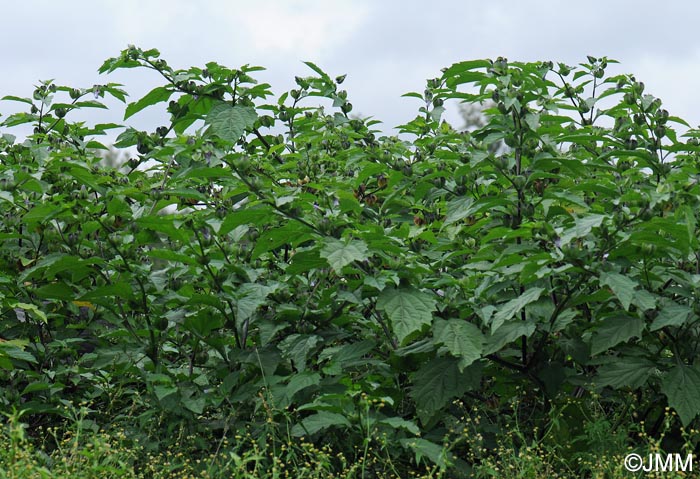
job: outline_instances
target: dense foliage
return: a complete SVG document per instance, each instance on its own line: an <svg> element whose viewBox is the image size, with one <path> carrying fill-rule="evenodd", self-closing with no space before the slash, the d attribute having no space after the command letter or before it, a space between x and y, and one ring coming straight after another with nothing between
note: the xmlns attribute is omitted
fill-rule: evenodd
<svg viewBox="0 0 700 479"><path fill-rule="evenodd" d="M218 439L245 431L259 442L298 438L332 446L372 469L368 454L388 454L400 473L424 461L466 473L477 455L463 440L464 431L474 426L487 452L516 424L524 437L566 444L572 457L591 445L576 442L598 406L616 427L643 422L652 436L660 431L668 405L679 415L668 438L674 441L700 414L700 364L696 363L700 312L700 246L698 242L700 131L690 129L679 139L674 128L687 123L673 116L631 75L606 76L609 60L592 58L578 66L483 60L456 63L428 82L424 92L405 95L420 100L419 116L398 128L399 136L381 136L374 120L355 117L341 82L310 62L311 76L296 78L297 88L274 98L268 85L255 82L256 66L173 69L154 51L131 47L102 65L102 74L122 68L150 68L165 82L126 108L125 119L152 105L166 108L171 122L148 133L126 126L113 147L137 153L122 166L103 165L98 137L122 125L70 122L74 109L102 107L106 95L127 102L122 86L112 83L80 89L42 82L30 98L4 97L27 104L29 111L5 117L3 127L32 124L34 133L21 143L5 133L0 142L0 408L20 410L30 428L59 425L67 404L86 404L95 428L115 423L156 450L176 437L204 432ZM441 119L446 104L454 100L489 105L482 128L459 132ZM210 451L217 443L203 440L199 447Z"/></svg>

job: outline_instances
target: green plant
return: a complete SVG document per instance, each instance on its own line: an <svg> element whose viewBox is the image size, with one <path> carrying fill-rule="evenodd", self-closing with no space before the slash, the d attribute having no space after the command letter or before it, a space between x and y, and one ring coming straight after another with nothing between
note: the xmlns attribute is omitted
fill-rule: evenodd
<svg viewBox="0 0 700 479"><path fill-rule="evenodd" d="M456 63L428 82L424 92L406 94L421 101L418 117L399 127L400 136L382 136L371 119L355 118L341 81L308 62L312 75L296 78L296 88L274 99L269 85L255 82L256 66L229 68L213 63L180 71L171 67L155 51L130 47L101 66L102 74L122 68L148 68L165 83L126 107L125 120L151 106L165 106L171 121L149 133L126 126L113 147L137 151L119 170L104 164L100 152L108 149L95 138L121 125L71 122L73 109L101 107L106 94L126 102L126 93L114 83L79 89L42 81L30 98L4 97L28 104L29 112L7 116L1 126L33 125L33 134L21 142L6 133L0 140L0 337L1 405L20 407L31 430L62 423L65 402L84 403L159 452L192 435L203 454L219 447L231 431L246 430L275 454L295 440L329 444L365 476L405 474L428 460L438 475L468 470L468 456L445 438L460 414L454 399L480 406L486 449L495 449L508 430L522 443L546 445L547 430L569 439L582 435L581 422L597 404L618 418L609 431L620 429L631 403L653 438L660 434L668 404L682 420L666 436L667 444L682 444L680 425L691 427L700 411L700 373L697 367L699 246L697 236L699 131L690 128L680 139L673 126L688 124L673 116L631 75L605 76L611 60L591 57L579 66L510 62L503 58ZM488 103L483 126L461 133L441 119L446 105L453 101ZM230 460L255 465L258 456L237 453ZM576 414L571 413L570 397L581 399Z"/></svg>

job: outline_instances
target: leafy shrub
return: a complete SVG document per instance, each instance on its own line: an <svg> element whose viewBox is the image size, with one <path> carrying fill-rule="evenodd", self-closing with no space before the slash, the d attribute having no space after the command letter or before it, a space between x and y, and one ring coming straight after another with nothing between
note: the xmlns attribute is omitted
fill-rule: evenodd
<svg viewBox="0 0 700 479"><path fill-rule="evenodd" d="M493 451L514 423L531 440L553 430L563 442L579 436L594 393L608 413L623 416L631 409L657 436L669 404L681 418L667 441L681 441L679 426L693 424L700 409L700 370L697 365L699 248L697 236L699 130L689 129L680 139L674 127L688 124L672 115L631 75L605 76L609 60L592 58L578 66L483 60L456 63L428 82L424 92L406 94L420 100L419 116L398 128L399 136L381 136L374 120L354 117L340 76L335 79L310 62L311 76L295 78L298 87L274 99L269 86L253 80L258 67L227 68L214 63L175 71L154 51L131 47L99 68L103 74L122 68L150 68L165 82L126 108L125 119L152 105L165 104L171 121L149 133L126 126L113 146L133 153L120 168L101 164L99 136L121 125L69 122L73 109L100 107L105 96L127 101L121 86L111 83L80 89L42 82L30 98L4 97L29 104L29 112L8 116L2 126L33 125L33 134L21 143L6 133L0 141L0 285L0 377L5 385L0 403L23 410L32 428L57 424L66 403L86 402L95 412L95 426L117 423L155 449L204 430L222 437L244 430L256 438L287 443L303 438L333 445L349 459L369 466L372 453L394 457L398 473L424 462L468 471L465 450L442 447L464 411L457 404L477 405L487 419L481 423L486 448ZM447 101L491 102L483 127L461 133L441 119ZM576 412L557 415L572 398L582 399Z"/></svg>

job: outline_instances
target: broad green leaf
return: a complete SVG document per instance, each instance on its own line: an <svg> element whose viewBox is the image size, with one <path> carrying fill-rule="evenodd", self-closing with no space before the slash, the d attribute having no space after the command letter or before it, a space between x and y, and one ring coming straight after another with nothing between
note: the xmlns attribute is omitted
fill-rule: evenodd
<svg viewBox="0 0 700 479"><path fill-rule="evenodd" d="M3 101L12 101L25 103L31 105L33 105L33 101L31 99L27 98L18 97L16 96L9 95L2 97L0 100Z"/></svg>
<svg viewBox="0 0 700 479"><path fill-rule="evenodd" d="M0 200L3 200L9 202L9 203L14 204L14 199L12 193L11 193L7 191L0 191Z"/></svg>
<svg viewBox="0 0 700 479"><path fill-rule="evenodd" d="M435 413L447 405L450 400L463 394L467 391L478 386L481 378L481 363L475 363L460 372L459 365L459 359L447 357L438 357L423 365L417 372L411 375L412 386L410 394L415 402L419 418L423 424L427 424Z"/></svg>
<svg viewBox="0 0 700 479"><path fill-rule="evenodd" d="M634 305L642 312L650 310L655 309L657 305L657 299L655 295L643 289L635 290L634 297L632 303Z"/></svg>
<svg viewBox="0 0 700 479"><path fill-rule="evenodd" d="M321 380L320 374L316 372L310 372L306 372L293 375L286 386L285 392L290 398L298 392L308 387L318 385Z"/></svg>
<svg viewBox="0 0 700 479"><path fill-rule="evenodd" d="M612 272L605 272L600 274L600 286L608 286L620 301L625 311L629 311L629 308L635 296L635 289L638 285L638 283L631 279L618 273Z"/></svg>
<svg viewBox="0 0 700 479"><path fill-rule="evenodd" d="M257 309L265 303L267 296L276 290L277 286L268 286L256 283L244 283L237 288L236 295L236 318L239 324L253 315Z"/></svg>
<svg viewBox="0 0 700 479"><path fill-rule="evenodd" d="M604 363L598 368L597 375L595 382L598 387L610 386L616 389L624 387L635 389L643 386L655 368L655 364L648 359L635 357L624 357L606 358Z"/></svg>
<svg viewBox="0 0 700 479"><path fill-rule="evenodd" d="M75 299L75 294L71 288L64 283L51 283L41 287L36 290L36 295L41 298L48 299L70 300Z"/></svg>
<svg viewBox="0 0 700 479"><path fill-rule="evenodd" d="M184 291L181 290L179 293L188 298L187 304L193 306L197 306L206 305L214 307L220 311L224 310L223 302L218 296L214 296L209 294L195 293Z"/></svg>
<svg viewBox="0 0 700 479"><path fill-rule="evenodd" d="M274 339L277 333L285 329L289 324L281 321L261 319L256 323L259 334L260 340L260 344L265 347L270 341Z"/></svg>
<svg viewBox="0 0 700 479"><path fill-rule="evenodd" d="M694 418L700 413L700 370L697 366L687 366L680 363L668 372L662 382L661 387L662 392L667 396L669 404L678 414L684 426L689 425Z"/></svg>
<svg viewBox="0 0 700 479"><path fill-rule="evenodd" d="M403 357L408 356L414 354L418 354L432 352L436 350L436 346L432 338L426 338L421 340L410 343L405 346L397 348L394 352L395 356Z"/></svg>
<svg viewBox="0 0 700 479"><path fill-rule="evenodd" d="M251 225L249 224L259 225L267 223L271 219L275 218L275 214L270 206L266 205L256 205L255 207L251 207L234 210L228 213L225 218L220 227L219 234L223 235L227 234L240 225Z"/></svg>
<svg viewBox="0 0 700 479"><path fill-rule="evenodd" d="M6 118L0 125L8 127L12 127L20 125L37 121L39 115L25 113L21 112L7 116Z"/></svg>
<svg viewBox="0 0 700 479"><path fill-rule="evenodd" d="M306 242L312 238L311 230L306 226L297 222L292 221L286 223L281 226L276 228L272 228L260 235L254 248L252 254L252 259L257 259L266 252L271 251L284 245L288 245L294 247Z"/></svg>
<svg viewBox="0 0 700 479"><path fill-rule="evenodd" d="M277 389L280 395L275 397L276 405L281 408L287 408L292 403L294 395L298 392L308 387L320 385L321 376L318 372L305 371L292 375L287 384Z"/></svg>
<svg viewBox="0 0 700 479"><path fill-rule="evenodd" d="M474 202L473 198L470 196L464 196L450 201L447 206L447 214L442 227L444 227L459 221L467 217L472 214L472 206Z"/></svg>
<svg viewBox="0 0 700 479"><path fill-rule="evenodd" d="M8 305L12 308L18 308L22 310L31 312L35 316L45 323L49 323L46 314L35 305L33 304L18 302L15 303L11 303Z"/></svg>
<svg viewBox="0 0 700 479"><path fill-rule="evenodd" d="M341 363L361 361L363 357L376 347L376 341L369 339L324 349L319 355L318 359L319 363L330 358L334 362Z"/></svg>
<svg viewBox="0 0 700 479"><path fill-rule="evenodd" d="M477 60L473 60L463 61L456 63L452 65L444 72L443 76L448 77L451 75L457 74L477 69L489 68L492 64L491 60L485 59L479 59Z"/></svg>
<svg viewBox="0 0 700 479"><path fill-rule="evenodd" d="M433 463L442 468L447 468L447 463L446 459L451 460L453 455L442 446L422 438L409 438L407 439L400 439L400 443L406 448L414 452L415 456L415 460L417 464L421 463L423 457L427 458Z"/></svg>
<svg viewBox="0 0 700 479"><path fill-rule="evenodd" d="M162 87L156 87L138 101L127 105L125 110L124 121L136 113L151 105L168 100L174 92L172 88L160 86Z"/></svg>
<svg viewBox="0 0 700 479"><path fill-rule="evenodd" d="M535 332L536 326L533 322L529 321L524 322L520 320L514 320L505 323L501 326L487 338L486 344L484 348L483 354L487 355L498 351L506 345L522 337L522 336L529 337Z"/></svg>
<svg viewBox="0 0 700 479"><path fill-rule="evenodd" d="M44 381L34 381L26 386L22 391L21 395L25 395L34 392L48 390L52 386L48 382Z"/></svg>
<svg viewBox="0 0 700 479"><path fill-rule="evenodd" d="M200 415L203 413L206 403L206 397L201 395L197 397L182 397L181 401L184 407L194 413Z"/></svg>
<svg viewBox="0 0 700 479"><path fill-rule="evenodd" d="M2 350L0 350L0 369L7 370L5 371L10 371L14 370L14 366L11 360L3 355Z"/></svg>
<svg viewBox="0 0 700 479"><path fill-rule="evenodd" d="M30 363L36 364L38 363L36 359L32 353L26 351L10 342L0 342L0 358L2 357L29 362Z"/></svg>
<svg viewBox="0 0 700 479"><path fill-rule="evenodd" d="M690 206L685 205L684 207L678 209L675 215L679 223L685 224L687 235L687 240L688 244L697 244L698 240L696 233L696 226L695 214L693 210Z"/></svg>
<svg viewBox="0 0 700 479"><path fill-rule="evenodd" d="M568 245L573 239L583 237L589 234L593 228L600 227L606 217L605 215L591 214L578 218L576 218L574 226L564 231L560 237L560 242L561 246Z"/></svg>
<svg viewBox="0 0 700 479"><path fill-rule="evenodd" d="M127 93L123 90L117 87L123 86L118 83L112 83L112 82L105 85L101 85L102 90L106 93L108 93L113 97L117 99L123 103L126 103L126 99Z"/></svg>
<svg viewBox="0 0 700 479"><path fill-rule="evenodd" d="M399 417L390 417L377 421L377 423L389 426L394 429L402 429L407 431L417 436L420 435L420 428L412 421L407 420Z"/></svg>
<svg viewBox="0 0 700 479"><path fill-rule="evenodd" d="M150 215L138 219L137 223L139 227L154 231L163 233L172 239L187 242L190 240L187 232L177 227L173 218L171 217Z"/></svg>
<svg viewBox="0 0 700 479"><path fill-rule="evenodd" d="M158 400L162 400L169 396L178 393L178 388L173 386L161 385L154 385L154 392Z"/></svg>
<svg viewBox="0 0 700 479"><path fill-rule="evenodd" d="M107 297L114 297L114 296L125 299L130 299L134 297L132 285L123 282L119 282L108 285L98 287L87 292L78 299L83 300L88 300L101 299Z"/></svg>
<svg viewBox="0 0 700 479"><path fill-rule="evenodd" d="M285 271L290 274L299 274L304 272L326 268L328 264L327 260L321 257L318 248L314 248L314 249L296 252L292 257L289 265L287 266Z"/></svg>
<svg viewBox="0 0 700 479"><path fill-rule="evenodd" d="M368 248L366 242L359 240L351 240L347 242L327 237L324 241L324 245L320 252L320 256L326 259L337 275L340 274L343 268L354 261L362 261L368 259Z"/></svg>
<svg viewBox="0 0 700 479"><path fill-rule="evenodd" d="M169 249L151 249L146 253L149 257L159 259L193 265L197 264L197 260L196 258L186 254L176 252Z"/></svg>
<svg viewBox="0 0 700 479"><path fill-rule="evenodd" d="M48 222L50 220L63 209L62 207L51 203L45 203L47 204L42 204L33 208L23 216L23 221L33 226L38 223Z"/></svg>
<svg viewBox="0 0 700 479"><path fill-rule="evenodd" d="M328 411L320 411L302 420L301 424L298 424L293 427L291 432L293 436L300 437L308 435L312 435L328 428L336 426L350 427L350 422L346 417L340 414Z"/></svg>
<svg viewBox="0 0 700 479"><path fill-rule="evenodd" d="M460 371L481 357L484 343L484 337L481 331L474 325L464 320L456 319L451 319L446 321L442 320L434 322L434 337L436 343L442 343L454 357L461 358L460 365Z"/></svg>
<svg viewBox="0 0 700 479"><path fill-rule="evenodd" d="M527 113L525 116L525 121L531 130L536 131L538 128L540 124L540 115L536 113Z"/></svg>
<svg viewBox="0 0 700 479"><path fill-rule="evenodd" d="M222 327L224 323L222 315L216 314L211 314L208 310L202 309L194 314L185 318L183 325L185 329L194 333L201 337L206 337L213 331Z"/></svg>
<svg viewBox="0 0 700 479"><path fill-rule="evenodd" d="M498 309L491 322L491 329L492 333L499 329L504 322L518 314L525 306L537 300L545 290L539 287L535 287L527 290L518 297L498 306Z"/></svg>
<svg viewBox="0 0 700 479"><path fill-rule="evenodd" d="M254 108L241 106L240 105L232 106L227 103L221 102L214 105L207 115L205 123L210 126L211 132L223 140L233 143L237 142L243 135L245 130L252 127L257 119L257 114Z"/></svg>
<svg viewBox="0 0 700 479"><path fill-rule="evenodd" d="M56 276L60 273L69 273L73 282L78 282L85 278L94 274L94 266L102 262L100 259L96 258L83 259L76 256L59 253L55 253L47 255L36 263L33 267L27 269L20 275L20 279L24 280L31 277L38 278L39 274L43 272L43 279L53 281Z"/></svg>
<svg viewBox="0 0 700 479"><path fill-rule="evenodd" d="M273 376L275 372L282 362L282 355L278 349L274 346L269 346L264 349L255 349L248 352L248 354L243 354L239 357L242 362L245 362L253 367L257 371L262 374L269 377Z"/></svg>
<svg viewBox="0 0 700 479"><path fill-rule="evenodd" d="M122 133L118 135L113 145L116 148L124 148L136 145L138 141L140 132L131 127L127 127Z"/></svg>
<svg viewBox="0 0 700 479"><path fill-rule="evenodd" d="M655 217L647 222L640 225L638 230L633 233L630 238L634 243L641 244L648 244L653 245L662 250L676 249L684 255L688 254L691 243L697 241L694 232L694 227L684 215L684 209L680 208L675 215L662 218ZM689 225L693 230L689 235Z"/></svg>
<svg viewBox="0 0 700 479"><path fill-rule="evenodd" d="M170 188L162 191L164 199L161 201L168 201L170 202L165 204L171 204L175 203L179 200L189 200L193 202L206 202L207 198L204 194L193 188Z"/></svg>
<svg viewBox="0 0 700 479"><path fill-rule="evenodd" d="M231 178L232 174L230 169L219 167L206 167L195 164L188 167L173 175L172 180L177 179L182 180L192 178L221 179L219 178Z"/></svg>
<svg viewBox="0 0 700 479"><path fill-rule="evenodd" d="M622 316L614 316L606 318L602 321L602 325L597 328L593 334L591 340L591 354L596 355L613 347L634 337L641 338L645 325L644 321L638 317Z"/></svg>
<svg viewBox="0 0 700 479"><path fill-rule="evenodd" d="M424 326L432 324L432 313L436 306L436 301L433 296L411 287L387 288L379 295L377 302L377 309L387 312L393 329L401 345L411 335L420 331Z"/></svg>
<svg viewBox="0 0 700 479"><path fill-rule="evenodd" d="M120 68L133 68L141 66L141 63L137 60L133 60L126 56L122 55L122 56L114 58L110 58L103 62L101 66L98 70L99 73L110 73Z"/></svg>
<svg viewBox="0 0 700 479"><path fill-rule="evenodd" d="M109 109L106 105L99 101L93 100L89 100L85 101L80 101L75 103L74 106L77 108L90 108Z"/></svg>
<svg viewBox="0 0 700 479"><path fill-rule="evenodd" d="M691 128L691 125L683 119L679 117L675 116L669 116L668 119L668 121L678 123L685 126L689 128Z"/></svg>
<svg viewBox="0 0 700 479"><path fill-rule="evenodd" d="M662 307L649 329L653 332L667 326L681 326L688 320L693 311L687 306L679 304L669 299L665 299Z"/></svg>
<svg viewBox="0 0 700 479"><path fill-rule="evenodd" d="M551 332L558 332L564 329L575 320L580 313L574 309L568 309L558 314L552 326Z"/></svg>
<svg viewBox="0 0 700 479"><path fill-rule="evenodd" d="M546 394L551 398L556 398L560 390L567 378L567 368L565 368L561 362L554 361L544 365L536 372L537 376L542 382Z"/></svg>
<svg viewBox="0 0 700 479"><path fill-rule="evenodd" d="M322 78L327 81L330 82L331 80L328 74L326 73L319 67L314 63L310 61L304 61L303 63L305 64L315 72Z"/></svg>
<svg viewBox="0 0 700 479"><path fill-rule="evenodd" d="M279 343L279 348L285 358L289 359L293 362L293 366L301 373L306 369L306 365L309 353L316 348L318 344L324 341L319 335L299 334L292 334Z"/></svg>

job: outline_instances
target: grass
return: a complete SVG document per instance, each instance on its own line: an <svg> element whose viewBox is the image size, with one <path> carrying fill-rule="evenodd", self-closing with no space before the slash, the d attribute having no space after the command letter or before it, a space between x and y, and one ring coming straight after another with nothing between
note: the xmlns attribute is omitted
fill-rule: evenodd
<svg viewBox="0 0 700 479"><path fill-rule="evenodd" d="M25 479L45 478L68 479L152 478L259 479L299 478L304 479L349 479L390 478L405 477L420 479L437 479L457 477L480 479L496 478L511 479L566 479L570 478L617 479L636 477L674 479L694 477L690 472L631 473L624 468L624 457L634 451L644 457L656 453L665 454L662 446L665 434L677 420L674 413L667 410L660 436L653 438L646 433L643 423L627 429L615 427L602 412L595 413L583 426L582 433L571 441L558 441L555 421L545 434L526 434L519 430L516 421L509 421L510 429L496 437L495 447L487 447L483 420L478 409L465 407L463 416L452 426L444 447L445 458L460 458L462 467L442 468L419 458L409 470L388 453L390 447L379 438L370 438L357 453L358 460L350 460L330 445L318 445L308 441L283 441L272 435L262 439L244 431L219 438L205 438L212 446L206 452L201 449L202 437L189 436L175 440L165 449L155 452L122 429L100 430L87 418L86 408L79 408L65 427L29 432L20 412L7 413L0 435L0 478ZM683 445L681 450L668 451L685 455L692 452L698 440L698 430L683 431Z"/></svg>
<svg viewBox="0 0 700 479"><path fill-rule="evenodd" d="M68 479L152 478L157 479L221 478L242 479L292 478L309 479L349 479L365 477L399 477L395 475L363 475L363 469L375 471L388 464L377 464L381 458L367 454L369 467L364 467L361 462L351 463L340 453L336 453L328 446L318 446L310 442L267 443L263 445L250 434L238 434L216 441L212 452L203 453L198 449L196 437L186 437L175 442L165 450L155 453L122 430L97 431L84 427L88 423L82 414L60 433L56 428L37 432L35 439L30 438L26 425L20 421L21 414L15 413L8 416L0 435L0 478L25 479L45 478ZM432 475L416 474L412 477L429 479Z"/></svg>

